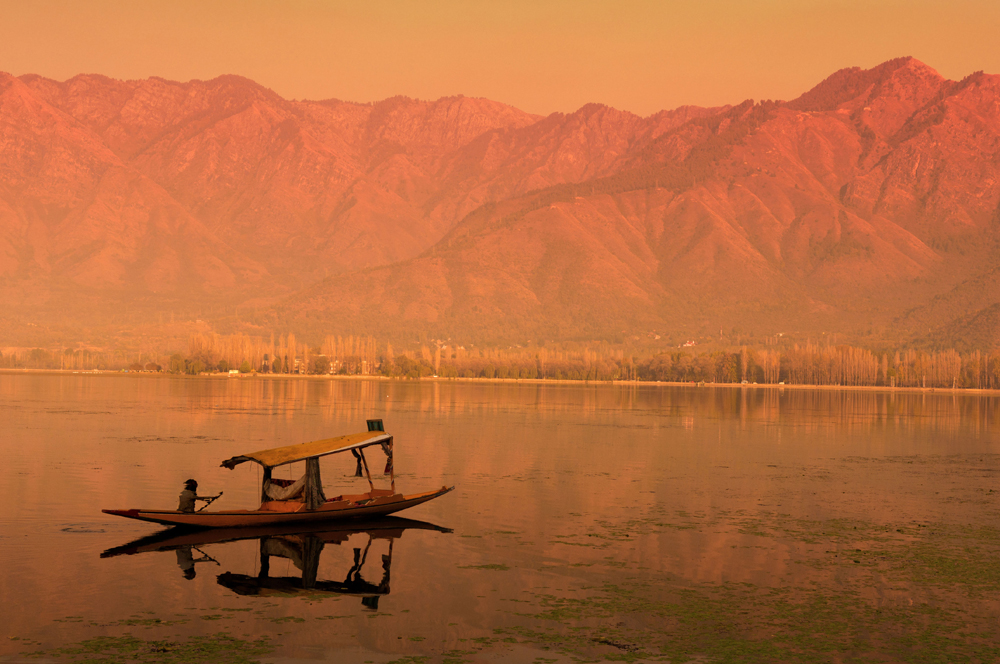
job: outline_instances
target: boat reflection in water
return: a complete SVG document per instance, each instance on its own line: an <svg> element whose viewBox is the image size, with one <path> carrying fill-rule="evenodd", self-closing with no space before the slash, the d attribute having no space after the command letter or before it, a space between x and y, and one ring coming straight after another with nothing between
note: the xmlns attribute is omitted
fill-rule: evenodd
<svg viewBox="0 0 1000 664"><path fill-rule="evenodd" d="M217 576L217 583L242 596L285 596L331 594L360 596L364 606L375 611L380 596L388 594L393 544L408 529L432 530L450 534L451 529L416 520L394 517L383 517L375 520L331 523L309 527L298 526L201 530L172 528L102 552L102 558L151 552L175 551L177 563L186 579L195 579L197 563L222 564L200 548L250 539L259 539L260 569L256 575L238 574L227 571ZM353 549L353 559L344 581L318 580L320 557L327 544L339 545L360 534L368 536L365 545ZM381 579L376 583L363 578L362 573L375 540L388 540L388 552L381 556ZM288 559L301 572L301 576L270 577L270 564L273 557Z"/></svg>

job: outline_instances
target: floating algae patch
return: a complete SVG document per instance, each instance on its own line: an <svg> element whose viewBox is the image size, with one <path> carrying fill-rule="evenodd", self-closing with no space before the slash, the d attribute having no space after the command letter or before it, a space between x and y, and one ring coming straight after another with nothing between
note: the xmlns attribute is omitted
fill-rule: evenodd
<svg viewBox="0 0 1000 664"><path fill-rule="evenodd" d="M961 588L970 593L1000 592L1000 568L995 564L1000 554L1000 543L995 529L989 528L971 529L935 524L927 529L908 546L880 552L903 574L907 574L912 580L925 586Z"/></svg>
<svg viewBox="0 0 1000 664"><path fill-rule="evenodd" d="M482 564L484 565L479 565L459 566L459 569L478 569L482 570L503 571L507 571L510 569L507 565L501 564Z"/></svg>
<svg viewBox="0 0 1000 664"><path fill-rule="evenodd" d="M764 536L787 539L824 546L827 553L833 553L837 561L831 561L829 557L799 561L815 567L853 563L871 567L878 566L880 572L900 581L916 584L923 589L931 587L952 589L964 593L1000 590L1000 568L994 563L1000 555L1000 530L990 527L975 527L936 523L928 524L884 525L845 520L817 521L786 519L771 515L757 515L758 527L770 531Z"/></svg>
<svg viewBox="0 0 1000 664"><path fill-rule="evenodd" d="M275 648L267 637L250 640L239 639L223 633L213 635L191 637L183 641L153 640L142 640L131 635L94 637L74 645L48 650L26 653L30 658L55 657L71 662L83 664L123 664L127 663L154 664L248 664L259 662L259 658L272 652Z"/></svg>
<svg viewBox="0 0 1000 664"><path fill-rule="evenodd" d="M675 572L626 569L567 564L545 567L558 573L579 575L577 588L561 595L537 588L505 604L510 623L494 634L576 660L757 662L896 661L923 663L961 661L1000 661L1000 640L996 636L1000 588L1000 531L991 527L933 523L881 524L850 519L810 520L779 513L734 511L705 520L726 537L734 533L761 539L751 548L788 551L789 542L806 545L793 550L786 574L769 576L771 583L695 581ZM620 526L606 541L628 542L632 537L655 536L679 529L656 519L636 519Z"/></svg>
<svg viewBox="0 0 1000 664"><path fill-rule="evenodd" d="M189 619L165 620L158 618L129 618L105 623L90 622L90 626L109 627L145 627L149 628L163 626L170 626L189 623ZM202 616L203 620L208 617Z"/></svg>
<svg viewBox="0 0 1000 664"><path fill-rule="evenodd" d="M721 662L811 662L836 652L841 661L870 661L874 654L894 660L912 662L961 661L994 661L1000 654L1000 645L989 638L991 623L981 620L974 626L968 623L969 616L949 610L921 605L891 612L877 610L866 604L856 593L804 592L800 589L762 589L746 584L676 589L667 598L650 597L645 584L605 586L588 598L569 598L546 595L536 596L536 614L517 613L531 623L495 631L497 635L516 636L519 642L545 647L570 657L611 659L623 661L648 660L687 661L702 659Z"/></svg>

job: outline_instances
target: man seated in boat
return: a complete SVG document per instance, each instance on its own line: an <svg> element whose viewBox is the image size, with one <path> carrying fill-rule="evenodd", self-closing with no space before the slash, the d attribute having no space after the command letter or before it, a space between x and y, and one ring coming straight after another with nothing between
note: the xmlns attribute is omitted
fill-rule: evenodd
<svg viewBox="0 0 1000 664"><path fill-rule="evenodd" d="M209 502L218 496L198 496L196 492L198 484L195 479L190 479L185 482L185 489L180 493L178 511L188 513L194 513L195 500Z"/></svg>

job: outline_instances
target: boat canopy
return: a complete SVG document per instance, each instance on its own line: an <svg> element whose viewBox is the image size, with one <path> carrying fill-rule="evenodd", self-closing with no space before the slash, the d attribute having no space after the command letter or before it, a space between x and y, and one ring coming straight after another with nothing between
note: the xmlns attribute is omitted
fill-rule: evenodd
<svg viewBox="0 0 1000 664"><path fill-rule="evenodd" d="M270 449L233 457L222 462L221 466L232 469L238 464L248 461L254 461L266 468L270 468L308 459L354 450L359 450L368 446L391 442L392 436L382 431L368 431L278 448Z"/></svg>

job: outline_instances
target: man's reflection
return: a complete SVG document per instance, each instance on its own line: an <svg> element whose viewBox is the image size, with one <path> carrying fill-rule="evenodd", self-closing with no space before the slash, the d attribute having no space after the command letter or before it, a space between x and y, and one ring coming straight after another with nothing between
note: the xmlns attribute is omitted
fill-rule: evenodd
<svg viewBox="0 0 1000 664"><path fill-rule="evenodd" d="M199 558L194 558L192 551L198 549L191 545L185 545L176 549L176 557L178 566L181 568L184 578L188 580L193 580L196 576L195 564L202 562L218 562L209 556L198 550L201 555Z"/></svg>

